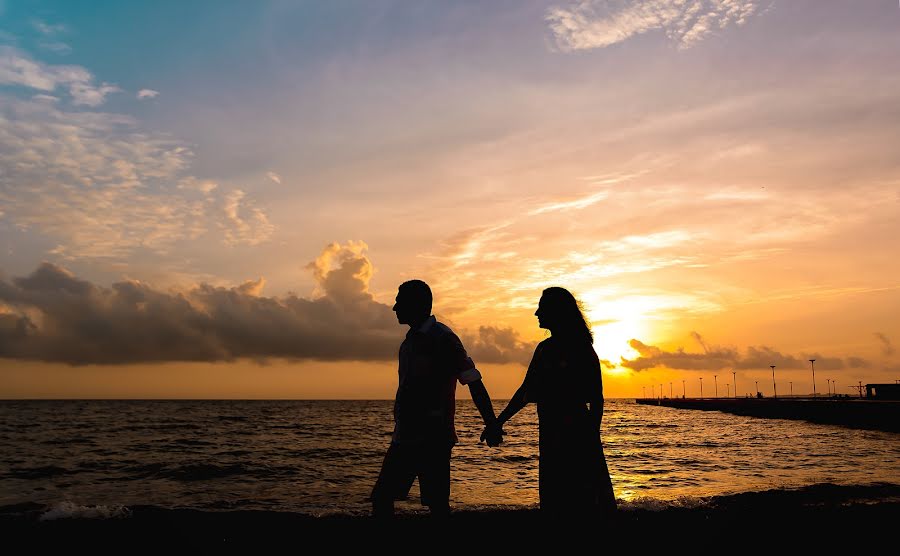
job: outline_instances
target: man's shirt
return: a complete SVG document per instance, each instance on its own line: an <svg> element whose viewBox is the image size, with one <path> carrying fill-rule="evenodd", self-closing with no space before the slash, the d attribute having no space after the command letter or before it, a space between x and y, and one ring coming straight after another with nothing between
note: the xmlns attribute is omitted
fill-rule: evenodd
<svg viewBox="0 0 900 556"><path fill-rule="evenodd" d="M430 316L418 329L410 329L400 347L398 372L399 384L394 406L395 426L392 441L396 443L457 442L454 423L456 382L466 385L481 379L481 375L456 334L444 324L437 322L434 316Z"/></svg>

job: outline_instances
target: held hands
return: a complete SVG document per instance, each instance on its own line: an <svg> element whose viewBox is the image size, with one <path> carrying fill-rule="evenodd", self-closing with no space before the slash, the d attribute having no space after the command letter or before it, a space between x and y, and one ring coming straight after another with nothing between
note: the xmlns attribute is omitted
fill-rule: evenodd
<svg viewBox="0 0 900 556"><path fill-rule="evenodd" d="M486 426L480 437L480 441L485 441L489 447L496 447L501 444L504 433L500 424L495 423L491 425Z"/></svg>

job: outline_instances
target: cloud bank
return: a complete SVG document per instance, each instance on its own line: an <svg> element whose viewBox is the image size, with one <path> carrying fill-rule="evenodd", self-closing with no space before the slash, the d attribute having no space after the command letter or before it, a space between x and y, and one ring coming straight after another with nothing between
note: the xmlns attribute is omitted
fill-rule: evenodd
<svg viewBox="0 0 900 556"><path fill-rule="evenodd" d="M317 281L317 297L307 298L290 295L282 298L261 296L266 281L261 277L230 288L200 284L185 291L161 291L139 281L123 281L106 288L78 278L62 267L45 262L28 276L0 281L0 358L43 361L74 365L97 364L126 364L171 361L232 361L244 357L262 362L273 357L291 360L364 361L395 361L406 328L399 325L390 306L376 301L368 288L374 269L364 242L330 243L308 267ZM513 330L483 326L474 334L460 333L475 363L527 362L534 346L523 344Z"/></svg>
<svg viewBox="0 0 900 556"><path fill-rule="evenodd" d="M190 147L168 136L144 132L132 117L106 112L65 110L47 94L27 101L0 94L0 209L18 228L37 230L56 244L51 253L71 259L78 258L122 259L139 250L165 255L182 242L190 242L208 234L227 246L257 245L269 239L275 230L262 208L243 189L229 188L185 174L194 156Z"/></svg>
<svg viewBox="0 0 900 556"><path fill-rule="evenodd" d="M367 286L374 267L365 253L365 243L331 244L313 264L322 295L312 300L291 295L281 298L260 296L265 280L251 280L237 287L227 288L201 284L182 292L163 292L137 281L121 281L107 288L79 279L61 267L46 262L28 276L0 282L0 357L72 364L121 364L166 361L229 361L241 358L263 360L270 358L333 360L394 360L403 332L389 306L375 301Z"/></svg>
<svg viewBox="0 0 900 556"><path fill-rule="evenodd" d="M607 47L644 33L661 30L681 48L689 48L716 32L731 26L739 26L745 24L751 16L759 12L761 2L757 0L640 0L633 2L584 0L569 8L555 7L548 10L546 20L553 34L556 45L561 51L573 51Z"/></svg>
<svg viewBox="0 0 900 556"><path fill-rule="evenodd" d="M768 370L771 364L782 370L810 369L809 359L816 359L816 369L825 370L834 370L868 368L872 366L868 360L857 356L839 357L826 356L816 353L797 355L784 354L769 346L750 346L742 354L737 348L709 345L696 331L690 334L702 347L703 352L689 352L682 348L670 351L644 343L636 339L631 339L628 344L640 355L632 360L622 359L620 366L636 371L664 368L679 370Z"/></svg>
<svg viewBox="0 0 900 556"><path fill-rule="evenodd" d="M103 104L108 94L122 91L117 86L107 83L95 84L93 75L83 67L71 65L51 65L33 60L24 53L12 47L0 45L0 85L17 85L52 93L58 88L67 89L74 104L95 107Z"/></svg>

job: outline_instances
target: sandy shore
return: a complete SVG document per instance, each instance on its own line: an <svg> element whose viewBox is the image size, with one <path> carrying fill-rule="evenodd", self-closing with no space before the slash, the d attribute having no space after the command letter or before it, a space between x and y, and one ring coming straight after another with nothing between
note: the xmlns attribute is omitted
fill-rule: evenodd
<svg viewBox="0 0 900 556"><path fill-rule="evenodd" d="M666 543L670 542L715 543L793 543L826 547L850 542L858 535L860 541L876 531L891 532L900 518L900 486L885 486L816 488L813 496L806 490L747 493L717 499L713 503L684 508L669 506L661 510L628 508L607 519L583 515L552 519L537 510L456 511L446 520L436 520L424 515L402 515L388 522L364 516L339 516L317 517L291 513L256 511L211 512L141 507L129 508L128 517L105 519L67 518L41 521L38 511L0 514L0 529L6 541L20 540L31 546L46 544L122 547L126 550L138 550L145 544L176 546L195 544L206 547L230 545L297 544L325 543L334 549L413 542L420 546L445 547L447 542L470 541L486 546L527 548L538 542L572 543L605 538L611 543Z"/></svg>

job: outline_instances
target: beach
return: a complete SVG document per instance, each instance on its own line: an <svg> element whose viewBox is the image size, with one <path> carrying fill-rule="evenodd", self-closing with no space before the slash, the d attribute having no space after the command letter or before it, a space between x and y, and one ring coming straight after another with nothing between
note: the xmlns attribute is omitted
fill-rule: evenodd
<svg viewBox="0 0 900 556"><path fill-rule="evenodd" d="M289 512L239 511L216 512L145 507L123 508L114 517L99 517L92 507L46 519L47 508L25 507L0 509L0 528L5 539L27 542L32 546L66 544L135 547L140 543L184 546L189 544L207 547L232 545L298 543L306 547L324 542L334 549L362 545L443 542L439 539L477 540L482 546L529 546L536 542L568 543L586 539L600 539L612 543L697 543L712 546L716 543L767 543L779 538L779 544L830 545L847 542L857 534L886 530L900 518L900 484L878 484L861 487L823 485L793 490L776 490L719 497L679 507L670 503L654 508L627 504L613 517L584 515L548 516L535 509L455 511L446 520L437 520L423 513L402 514L389 521L362 515L313 516Z"/></svg>
<svg viewBox="0 0 900 556"><path fill-rule="evenodd" d="M31 546L46 544L117 547L132 550L147 544L214 546L222 544L322 542L345 546L418 538L427 543L446 538L475 539L493 546L528 545L535 538L554 539L562 527L574 536L603 534L632 543L665 542L764 542L774 534L816 543L830 535L849 540L865 531L877 531L900 518L900 443L895 433L635 404L632 400L609 400L602 435L620 511L612 520L583 514L550 520L539 511L536 416L530 408L508 425L504 444L496 450L477 443L478 415L471 403L460 402L456 421L461 440L452 457L451 517L444 521L430 519L419 503L417 485L398 506L398 516L389 522L371 519L367 501L389 438L391 401L89 401L3 402L0 409L0 533Z"/></svg>

